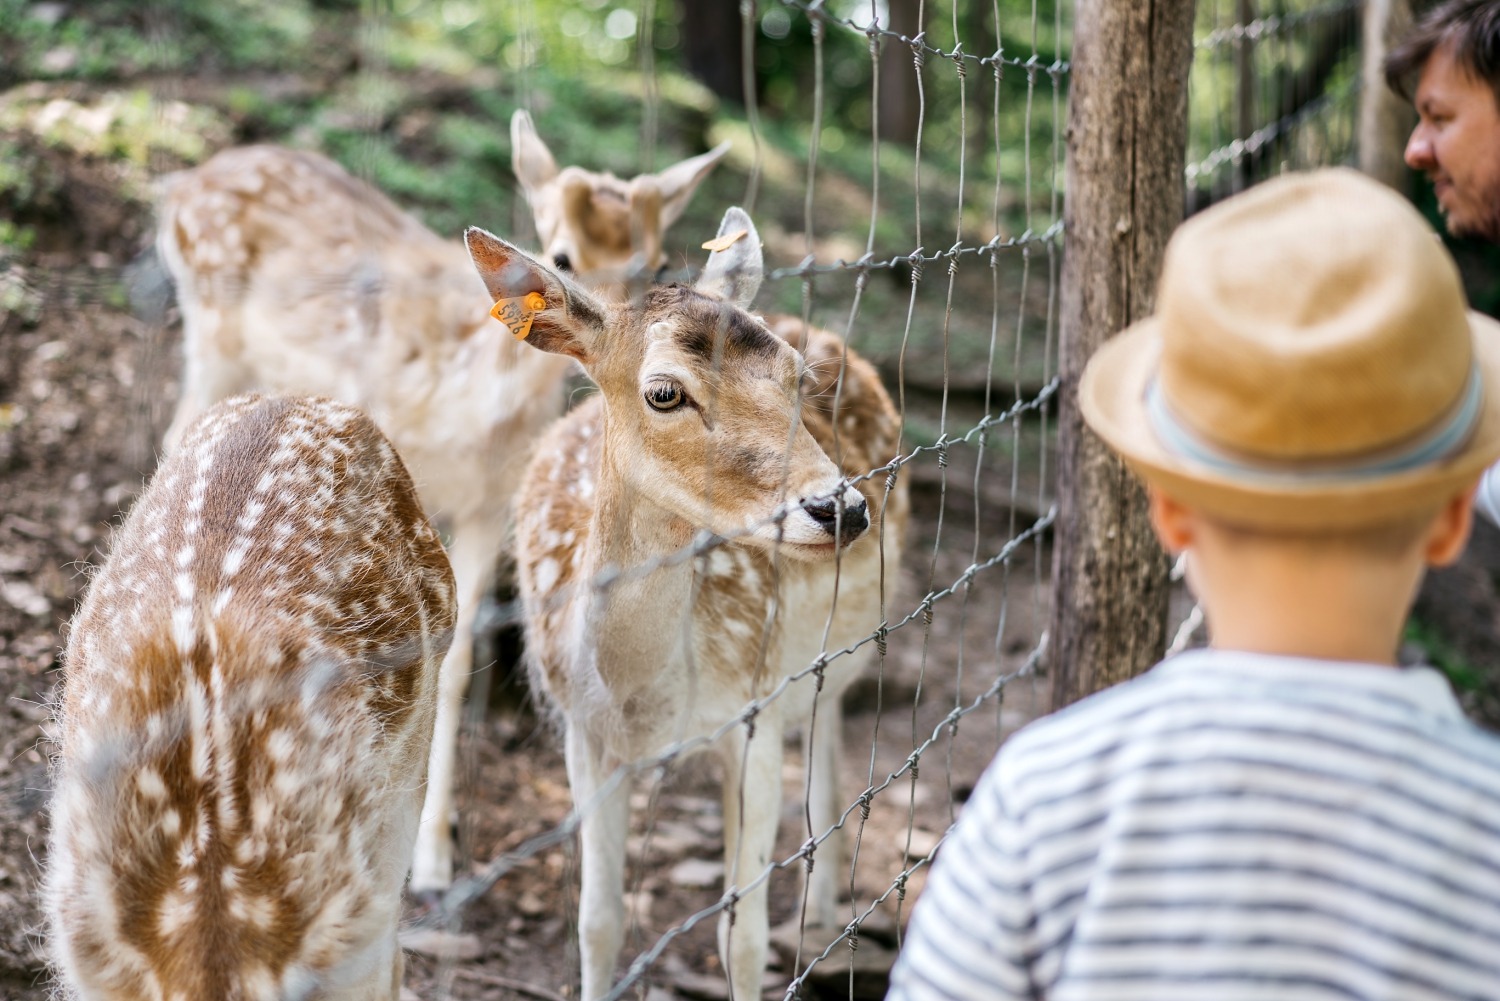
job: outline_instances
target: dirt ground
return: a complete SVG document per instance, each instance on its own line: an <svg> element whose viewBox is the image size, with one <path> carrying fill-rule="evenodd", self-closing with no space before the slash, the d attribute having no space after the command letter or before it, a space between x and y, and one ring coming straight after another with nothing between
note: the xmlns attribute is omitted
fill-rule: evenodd
<svg viewBox="0 0 1500 1001"><path fill-rule="evenodd" d="M20 295L0 318L0 891L0 997L22 1000L47 997L37 890L45 849L48 784L45 726L68 621L110 534L148 476L177 391L178 335L169 313L163 323L139 319L120 292L120 275L144 246L149 210L117 192L107 170L61 157L59 219L24 261L0 262L0 279ZM891 633L884 663L849 694L844 783L850 803L862 788L875 787L867 820L851 811L842 846L852 857L850 918L886 898L862 928L857 952L839 944L802 990L808 996L880 996L896 939L923 874L900 880L903 868L931 851L1004 734L1032 717L1045 699L1044 682L1017 680L950 729L944 717L1023 664L1045 621L1048 554L1028 544ZM571 997L576 991L576 859L567 839L517 864L433 932L429 908L410 908L408 985L418 998ZM529 709L504 665L514 659L513 635L482 648L503 661L482 678L489 692L484 711L472 711L463 736L459 834L464 877L562 823L571 805L557 738ZM976 474L976 449L955 444L942 462L930 451L903 471L913 484L914 530L891 605L893 622L916 608L923 594L952 585L971 564L991 558L1042 510L1033 429L1021 437L1021 469L1013 481L1010 432L999 429ZM719 898L721 823L712 768L689 762L636 789L629 880L633 921L623 963ZM713 919L674 935L640 986L649 997L719 998L726 992L714 950ZM800 746L788 746L778 858L789 858L805 840ZM798 937L792 923L766 983L776 994L824 945ZM780 924L794 918L800 898L800 860L771 875L772 918ZM954 397L948 415L949 429L970 427L983 408L973 397ZM938 426L940 400L912 388L912 418ZM913 748L931 741L912 769Z"/></svg>

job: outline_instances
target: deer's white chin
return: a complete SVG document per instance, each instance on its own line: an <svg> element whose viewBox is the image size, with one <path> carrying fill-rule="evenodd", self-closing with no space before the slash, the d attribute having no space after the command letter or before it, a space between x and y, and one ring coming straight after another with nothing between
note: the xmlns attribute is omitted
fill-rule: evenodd
<svg viewBox="0 0 1500 1001"><path fill-rule="evenodd" d="M819 562L833 559L838 553L857 540L858 536L837 541L800 509L789 512L780 526L773 523L758 527L747 541L804 562Z"/></svg>

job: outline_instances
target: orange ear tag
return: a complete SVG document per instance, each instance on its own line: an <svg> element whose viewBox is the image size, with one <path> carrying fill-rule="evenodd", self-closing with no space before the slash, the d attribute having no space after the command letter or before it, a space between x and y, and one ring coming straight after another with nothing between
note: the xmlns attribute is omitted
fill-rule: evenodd
<svg viewBox="0 0 1500 1001"><path fill-rule="evenodd" d="M702 249L708 250L712 252L723 252L739 240L748 235L748 231L741 229L706 242L701 245Z"/></svg>
<svg viewBox="0 0 1500 1001"><path fill-rule="evenodd" d="M525 340L529 334L535 315L546 308L546 300L540 293L532 292L523 297L507 298L496 301L490 311L491 316L507 326L511 333L519 340Z"/></svg>

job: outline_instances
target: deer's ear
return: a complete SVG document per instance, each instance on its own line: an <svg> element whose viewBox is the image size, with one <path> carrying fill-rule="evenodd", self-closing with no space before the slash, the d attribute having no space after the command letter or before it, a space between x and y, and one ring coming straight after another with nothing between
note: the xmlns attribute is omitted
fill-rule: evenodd
<svg viewBox="0 0 1500 1001"><path fill-rule="evenodd" d="M633 262L641 267L653 270L666 262L662 249L662 234L666 225L662 222L663 200L658 179L651 175L640 175L633 179L628 186L627 195L629 206L630 245L637 260Z"/></svg>
<svg viewBox="0 0 1500 1001"><path fill-rule="evenodd" d="M758 291L763 277L763 260L761 243L754 225L742 208L732 207L726 211L715 239L705 246L714 248L695 287L700 291L720 296L742 308L748 308Z"/></svg>
<svg viewBox="0 0 1500 1001"><path fill-rule="evenodd" d="M729 150L731 145L727 140L708 152L682 161L666 168L655 175L656 185L662 196L660 228L663 232L681 216L700 183Z"/></svg>
<svg viewBox="0 0 1500 1001"><path fill-rule="evenodd" d="M559 169L551 152L539 136L528 112L518 109L513 115L511 123L512 168L529 201L535 192L549 183L558 175Z"/></svg>
<svg viewBox="0 0 1500 1001"><path fill-rule="evenodd" d="M542 350L573 357L586 364L594 357L607 322L606 307L563 276L502 239L478 227L471 227L465 231L465 242L472 260L493 301L515 301L515 310L532 314L530 326L525 335L526 342ZM528 296L541 296L540 309L532 309Z"/></svg>

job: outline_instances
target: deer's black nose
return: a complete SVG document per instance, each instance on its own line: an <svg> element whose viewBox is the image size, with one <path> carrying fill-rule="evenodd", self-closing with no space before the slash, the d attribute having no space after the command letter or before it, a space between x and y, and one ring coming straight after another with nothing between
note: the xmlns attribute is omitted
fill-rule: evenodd
<svg viewBox="0 0 1500 1001"><path fill-rule="evenodd" d="M572 264L569 256L565 253L560 252L552 256L553 263L558 270L566 273L572 271Z"/></svg>
<svg viewBox="0 0 1500 1001"><path fill-rule="evenodd" d="M803 510L830 535L841 535L844 540L852 540L865 531L869 525L866 502L862 497L855 503L842 505L842 515L839 501L832 498L815 498L802 501Z"/></svg>

